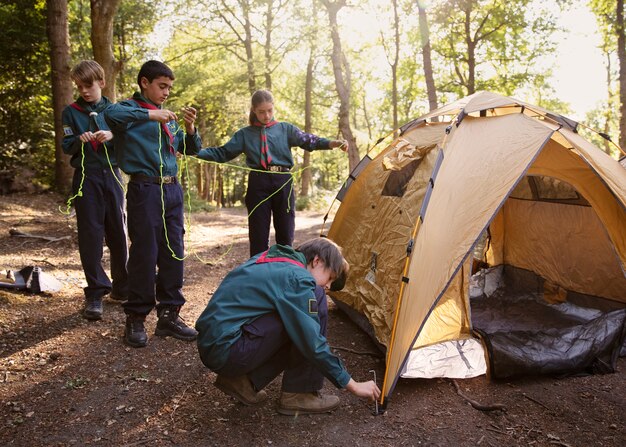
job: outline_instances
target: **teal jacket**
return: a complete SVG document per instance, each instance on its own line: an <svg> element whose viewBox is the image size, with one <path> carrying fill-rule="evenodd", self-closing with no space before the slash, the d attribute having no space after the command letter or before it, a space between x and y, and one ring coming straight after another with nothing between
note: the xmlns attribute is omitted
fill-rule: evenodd
<svg viewBox="0 0 626 447"><path fill-rule="evenodd" d="M255 256L229 273L215 292L205 309L198 319L195 326L199 333L197 343L201 359L206 366L213 370L218 370L225 364L231 347L241 336L243 326L268 313L277 313L282 320L286 331L292 341L303 355L307 359L338 388L344 388L350 380L350 376L340 360L331 353L327 340L320 333L320 326L316 311L315 291L316 281L306 268L305 256L289 246L274 245L266 252Z"/></svg>
<svg viewBox="0 0 626 447"><path fill-rule="evenodd" d="M194 135L189 135L184 132L184 125L179 125L175 120L166 124L173 137L172 142L162 127L161 123L149 120L148 109L141 107L136 100L158 107L136 92L132 99L127 100L114 104L105 111L104 117L115 136L117 160L120 167L126 174L141 174L149 176L176 176L178 169L176 161L176 152L191 155L196 154L202 146L201 139L197 131ZM160 168L163 164L162 173Z"/></svg>
<svg viewBox="0 0 626 447"><path fill-rule="evenodd" d="M80 141L80 135L88 131L95 132L99 130L110 130L103 118L103 112L113 104L104 96L98 103L90 104L80 97L73 104L65 107L62 113L62 119L64 136L62 143L62 148L65 154L71 155L70 165L80 170L84 154L84 166L86 170L109 169L109 159L112 167L118 167L114 151L114 139L105 143L91 142L84 143ZM95 116L89 115L95 112Z"/></svg>
<svg viewBox="0 0 626 447"><path fill-rule="evenodd" d="M311 134L303 132L295 125L285 122L280 122L266 129L268 149L272 159L271 164L291 168L294 164L291 151L291 147L300 147L308 151L324 149L329 149L330 140ZM204 160L213 161L221 163L229 161L245 152L247 166L254 169L262 169L260 161L261 153L261 128L256 126L248 126L238 130L228 142L222 146L204 148L198 153L197 157Z"/></svg>

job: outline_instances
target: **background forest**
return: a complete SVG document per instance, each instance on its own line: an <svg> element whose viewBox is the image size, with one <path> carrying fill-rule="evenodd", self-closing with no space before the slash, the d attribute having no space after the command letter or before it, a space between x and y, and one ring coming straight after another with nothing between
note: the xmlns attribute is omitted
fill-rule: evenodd
<svg viewBox="0 0 626 447"><path fill-rule="evenodd" d="M4 33L0 54L0 180L6 193L17 179L31 178L38 186L68 192L72 171L60 148L60 111L76 97L68 70L79 60L95 58L106 70L108 84L104 94L114 100L129 97L136 88L136 74L142 63L151 58L165 61L176 73L175 88L165 107L177 111L186 104L199 109L198 125L205 146L223 144L238 127L246 125L250 93L261 87L274 91L278 118L322 136L344 138L352 143L348 157L340 151L307 152L294 150L298 173L299 208L305 207L328 191L335 191L361 157L382 138L391 136L400 125L448 102L483 89L510 95L566 115L570 114L569 104L559 101L551 86L560 81L552 76L559 32L557 16L568 8L582 5L595 13L603 42L599 50L605 57L607 101L588 113L584 124L626 146L626 60L623 0L559 0L555 2L524 0L30 0L13 0L0 3L0 26ZM242 200L247 174L242 156L230 166L180 159L189 168L188 187L198 198L215 206L233 206ZM586 136L616 158L619 151L595 132Z"/></svg>

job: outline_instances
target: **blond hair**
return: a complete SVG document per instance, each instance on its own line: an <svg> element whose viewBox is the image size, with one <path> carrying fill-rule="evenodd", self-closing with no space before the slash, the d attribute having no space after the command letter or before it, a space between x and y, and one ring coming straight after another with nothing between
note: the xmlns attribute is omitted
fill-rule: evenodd
<svg viewBox="0 0 626 447"><path fill-rule="evenodd" d="M103 68L96 61L90 60L84 60L73 67L70 74L73 81L78 81L86 85L91 85L97 81L104 81L105 75Z"/></svg>

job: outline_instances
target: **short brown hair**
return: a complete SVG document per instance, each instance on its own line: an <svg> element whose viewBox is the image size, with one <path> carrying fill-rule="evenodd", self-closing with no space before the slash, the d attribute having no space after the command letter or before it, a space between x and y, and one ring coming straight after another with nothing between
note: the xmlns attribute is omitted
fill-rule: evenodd
<svg viewBox="0 0 626 447"><path fill-rule="evenodd" d="M96 81L105 81L105 74L103 68L96 61L90 60L83 60L73 67L70 74L73 81L79 81L87 85L92 85Z"/></svg>
<svg viewBox="0 0 626 447"><path fill-rule="evenodd" d="M155 79L159 77L167 77L173 81L175 78L173 71L164 63L160 61L154 60L149 60L142 65L138 74L137 79L137 83L140 89L142 89L141 80L144 76L148 81L150 83Z"/></svg>
<svg viewBox="0 0 626 447"><path fill-rule="evenodd" d="M295 249L305 255L307 264L312 263L316 255L322 260L327 268L329 268L336 278L338 278L346 274L349 267L349 265L342 255L341 247L331 240L323 237L319 237L303 242L300 246Z"/></svg>

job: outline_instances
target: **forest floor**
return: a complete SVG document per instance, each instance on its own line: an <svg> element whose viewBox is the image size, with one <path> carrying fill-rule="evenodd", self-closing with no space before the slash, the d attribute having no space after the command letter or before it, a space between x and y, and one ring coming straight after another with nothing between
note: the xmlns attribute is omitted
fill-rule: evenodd
<svg viewBox="0 0 626 447"><path fill-rule="evenodd" d="M347 446L626 446L626 357L619 360L617 374L562 378L543 377L494 382L483 376L457 382L464 395L483 404L503 403L506 411L478 411L456 392L453 382L447 379L416 380L399 379L385 415L373 416L373 405L326 384L324 392L341 395L342 405L332 414L292 417L278 415L275 409L280 384L277 380L268 387L270 399L261 407L245 407L223 394L212 385L215 377L199 360L195 344L152 336L156 319L153 311L146 321L150 340L146 349L132 349L122 343L125 316L119 303L106 299L104 320L90 323L81 317L83 277L78 254L75 219L58 212L63 200L57 195L48 193L33 195L12 195L0 197L0 268L18 270L27 265L38 265L65 284L62 291L46 296L0 289L0 445L7 446ZM238 208L207 213L193 213L188 248L199 255L186 260L184 293L188 302L181 314L192 325L226 273L248 257L246 213ZM380 385L385 363L368 337L331 303L328 341L356 380L372 379L374 370ZM297 218L296 243L319 234L323 213L300 212ZM55 241L9 236L10 227L29 234L70 238Z"/></svg>

